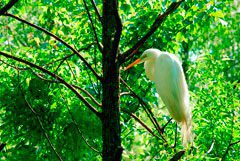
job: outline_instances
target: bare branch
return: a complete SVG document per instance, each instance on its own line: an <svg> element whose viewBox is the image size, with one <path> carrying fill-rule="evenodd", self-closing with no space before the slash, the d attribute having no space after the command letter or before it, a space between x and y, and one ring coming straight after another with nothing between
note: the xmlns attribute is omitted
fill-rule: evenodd
<svg viewBox="0 0 240 161"><path fill-rule="evenodd" d="M239 141L234 142L229 145L232 146L236 144L240 143L240 139Z"/></svg>
<svg viewBox="0 0 240 161"><path fill-rule="evenodd" d="M170 160L171 161L177 161L181 159L181 158L185 153L185 151L180 151L174 155Z"/></svg>
<svg viewBox="0 0 240 161"><path fill-rule="evenodd" d="M176 124L175 132L174 145L173 144L172 148L175 148L177 144L177 122Z"/></svg>
<svg viewBox="0 0 240 161"><path fill-rule="evenodd" d="M6 62L0 59L0 63L1 61L2 63L7 65L8 66L13 68L17 70L28 70L28 68L23 68L17 67Z"/></svg>
<svg viewBox="0 0 240 161"><path fill-rule="evenodd" d="M14 6L14 4L18 2L18 0L10 0L4 7L0 9L0 15L4 14L5 13Z"/></svg>
<svg viewBox="0 0 240 161"><path fill-rule="evenodd" d="M103 48L98 39L97 33L95 27L90 13L86 2L87 1L83 0L85 8L87 12L88 17L91 23L92 28L96 42L99 49L102 54L103 52Z"/></svg>
<svg viewBox="0 0 240 161"><path fill-rule="evenodd" d="M64 61L70 58L75 55L77 54L73 53L71 54L70 54L62 58L56 60L52 62L46 64L45 66L47 66L51 64L55 64L53 63L60 61ZM96 43L91 43L89 44L85 47L79 49L78 52L85 50L89 50L92 46L93 45Z"/></svg>
<svg viewBox="0 0 240 161"><path fill-rule="evenodd" d="M97 153L101 154L102 153L90 145L84 136L78 125L76 120L75 119L68 105L66 100L63 96L61 89L60 90L61 96L65 102L68 110L68 114L69 113L74 124L78 131L78 132L88 147Z"/></svg>
<svg viewBox="0 0 240 161"><path fill-rule="evenodd" d="M88 91L75 85L72 86L80 90L87 95L88 95L93 102L100 107L102 106ZM72 69L72 68L68 62L67 60L67 63L71 72L75 79L75 81L77 81L76 77Z"/></svg>
<svg viewBox="0 0 240 161"><path fill-rule="evenodd" d="M101 117L100 113L90 104L85 100L83 96L77 91L76 90L71 84L67 83L64 79L57 75L44 68L32 63L22 59L14 56L12 55L7 54L0 51L0 55L4 55L3 56L17 61L27 65L31 67L35 68L47 74L56 79L61 83L63 84L69 89L76 94L76 95L89 109L99 117Z"/></svg>
<svg viewBox="0 0 240 161"><path fill-rule="evenodd" d="M121 78L120 77L121 82L126 86L133 95L133 96L137 98L145 111L153 124L161 136L164 141L167 142L163 135L162 130L162 129L158 123L158 122L154 116L152 112L146 103L133 91L125 81Z"/></svg>
<svg viewBox="0 0 240 161"><path fill-rule="evenodd" d="M164 134L164 131L166 127L172 120L172 118L170 118L166 124L162 127L162 131Z"/></svg>
<svg viewBox="0 0 240 161"><path fill-rule="evenodd" d="M95 12L96 13L98 18L101 23L102 23L102 16L101 16L99 11L96 5L94 0L91 0L91 2L94 8Z"/></svg>
<svg viewBox="0 0 240 161"><path fill-rule="evenodd" d="M97 106L101 107L103 105L97 101L88 91L76 85L71 84L71 86L72 86L77 89L81 91L89 97ZM52 83L61 83L61 82L54 80L47 79L45 78L40 74L33 71L32 71L36 76L42 80Z"/></svg>
<svg viewBox="0 0 240 161"><path fill-rule="evenodd" d="M136 54L139 49L146 41L158 28L165 20L167 17L168 16L174 12L180 5L184 0L180 0L179 2L173 2L169 7L163 14L159 14L155 21L152 25L148 32L131 48L121 55L120 54L118 59L120 64L121 64L130 59L135 54Z"/></svg>
<svg viewBox="0 0 240 161"><path fill-rule="evenodd" d="M1 143L0 146L0 153L6 145L6 143Z"/></svg>
<svg viewBox="0 0 240 161"><path fill-rule="evenodd" d="M222 161L224 161L225 160L228 153L231 147L236 144L240 143L240 140L232 143L233 137L234 126L235 122L234 123L235 114L233 110L232 112L232 116L233 114L232 119L232 123L231 134L228 147L227 148L225 152L222 157Z"/></svg>
<svg viewBox="0 0 240 161"><path fill-rule="evenodd" d="M46 131L40 118L36 112L32 107L28 101L27 101L23 92L22 90L22 92L23 96L27 106L28 106L31 111L35 116L36 117L43 132L51 148L54 152L59 160L62 161L62 158L61 157L56 150L48 135L46 132Z"/></svg>
<svg viewBox="0 0 240 161"><path fill-rule="evenodd" d="M32 27L44 32L46 34L54 38L63 44L79 57L92 72L97 78L98 79L101 81L102 79L91 66L86 60L87 59L84 59L80 53L69 44L57 36L43 28L33 24L14 15L12 14L7 13L3 14L3 15L11 17L23 23L27 24Z"/></svg>
<svg viewBox="0 0 240 161"><path fill-rule="evenodd" d="M123 109L120 110L123 111L125 113L126 113L136 120L139 124L140 123L141 126L145 128L148 132L159 139L162 139L154 133L142 120L132 113L127 111Z"/></svg>
<svg viewBox="0 0 240 161"><path fill-rule="evenodd" d="M55 63L59 61L61 61L60 64L69 58L75 55L73 52L72 54L70 54L62 58L60 58L51 62L50 62L44 65L47 66L48 66Z"/></svg>
<svg viewBox="0 0 240 161"><path fill-rule="evenodd" d="M88 96L97 106L101 107L103 105L97 101L88 91L82 88L80 88L80 87L76 85L72 85L73 87L80 90Z"/></svg>
<svg viewBox="0 0 240 161"><path fill-rule="evenodd" d="M120 92L120 97L126 95L134 95L132 93L128 92L122 92L121 94Z"/></svg>
<svg viewBox="0 0 240 161"><path fill-rule="evenodd" d="M230 143L227 148L222 158L222 161L224 161L225 160L228 153L231 147L236 144L240 143L240 140L233 143Z"/></svg>

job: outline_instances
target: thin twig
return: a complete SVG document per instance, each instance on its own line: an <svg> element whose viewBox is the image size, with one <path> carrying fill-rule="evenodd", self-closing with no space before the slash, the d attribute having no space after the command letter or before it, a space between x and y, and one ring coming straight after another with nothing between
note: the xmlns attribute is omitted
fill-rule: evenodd
<svg viewBox="0 0 240 161"><path fill-rule="evenodd" d="M63 44L79 57L92 72L97 78L98 79L101 81L102 79L91 66L81 54L69 44L57 36L43 28L33 24L14 15L12 14L7 13L3 14L3 15L11 17L23 23L27 24L32 27L37 29L38 30L42 31L46 34L54 38Z"/></svg>
<svg viewBox="0 0 240 161"><path fill-rule="evenodd" d="M140 122L140 125L144 127L148 132L159 139L162 139L154 133L142 120L132 113L127 111L123 109L120 110L123 111L125 113L126 113L136 120L139 124Z"/></svg>
<svg viewBox="0 0 240 161"><path fill-rule="evenodd" d="M157 130L164 141L167 142L163 135L161 128L157 121L152 112L145 102L133 91L125 81L121 78L120 77L121 82L129 89L129 91L133 93L134 97L135 97L139 100L143 107L143 108L147 114L153 124Z"/></svg>
<svg viewBox="0 0 240 161"><path fill-rule="evenodd" d="M70 54L62 58L56 60L52 62L46 64L45 66L50 66L48 65L53 64L59 61L64 61L70 58L75 55L77 54L73 53L71 54ZM91 46L95 44L96 43L91 43L89 44L85 47L78 49L78 52L85 50L89 50L91 48L89 47L93 47Z"/></svg>
<svg viewBox="0 0 240 161"><path fill-rule="evenodd" d="M88 77L94 91L96 95L100 95L99 92L99 90L97 90L96 86L95 86L91 76L89 72L90 71L87 71Z"/></svg>
<svg viewBox="0 0 240 161"><path fill-rule="evenodd" d="M74 85L72 86L80 90L90 97L90 98L94 103L100 107L102 106L88 91L83 89L84 88L80 88L79 86ZM78 82L76 77L72 69L72 68L68 62L69 61L66 61L73 76L76 82Z"/></svg>
<svg viewBox="0 0 240 161"><path fill-rule="evenodd" d="M229 144L225 152L222 157L222 161L224 161L225 160L228 153L231 147L236 144L240 143L240 140L233 143L232 144L233 136L234 125L235 121L234 123L235 114L233 110L232 115L233 113L232 120L232 126L230 140L229 139Z"/></svg>
<svg viewBox="0 0 240 161"><path fill-rule="evenodd" d="M44 65L47 66L48 66L55 63L59 61L64 61L71 57L75 55L73 52L72 54L70 54L64 57L53 61L46 64Z"/></svg>
<svg viewBox="0 0 240 161"><path fill-rule="evenodd" d="M170 160L171 161L177 161L181 159L181 158L185 153L185 151L180 151L174 155Z"/></svg>
<svg viewBox="0 0 240 161"><path fill-rule="evenodd" d="M161 133L162 133L162 127L161 129L159 125L158 123L154 116L153 115L153 114L150 109L149 109L147 104L137 95L125 81L121 78L120 77L121 82L127 87L129 91L133 93L133 96L137 98L142 105L147 114L150 115L149 117L154 125L158 127L155 128ZM156 125L154 124L158 124L158 125Z"/></svg>
<svg viewBox="0 0 240 161"><path fill-rule="evenodd" d="M73 122L78 131L78 132L88 147L94 151L99 154L100 154L102 153L90 145L84 136L77 123L68 105L66 100L63 96L61 89L59 89L60 91L61 96L64 101L65 101L68 111L69 115L70 115Z"/></svg>
<svg viewBox="0 0 240 161"><path fill-rule="evenodd" d="M57 75L44 68L32 63L22 59L14 56L12 55L7 54L0 51L0 55L2 55L6 57L17 61L27 65L31 67L35 68L47 74L56 79L61 83L63 84L69 89L76 94L76 95L89 109L99 117L101 117L101 114L85 99L84 98L71 84L67 83L64 79Z"/></svg>
<svg viewBox="0 0 240 161"><path fill-rule="evenodd" d="M81 91L89 97L97 106L101 107L103 105L97 101L88 91L76 85L72 84L70 85L77 89ZM32 70L32 71L36 76L42 80L52 83L62 83L56 80L53 80L44 78L42 74L37 73Z"/></svg>
<svg viewBox="0 0 240 161"><path fill-rule="evenodd" d="M130 59L135 54L136 54L139 49L146 41L159 27L165 20L167 17L168 16L174 12L180 5L184 0L180 0L179 2L173 2L169 7L163 14L159 14L158 16L147 33L131 48L118 57L119 63L121 64Z"/></svg>
<svg viewBox="0 0 240 161"><path fill-rule="evenodd" d="M164 134L164 131L166 127L172 120L172 118L170 118L166 124L162 127L162 131Z"/></svg>
<svg viewBox="0 0 240 161"><path fill-rule="evenodd" d="M97 106L101 107L103 105L97 101L88 91L76 85L72 85L73 87L80 90L86 94Z"/></svg>
<svg viewBox="0 0 240 161"><path fill-rule="evenodd" d="M29 70L29 69L39 78L44 81L46 81L50 83L62 83L56 80L47 79L43 77L43 74L38 73L34 71L30 68L29 67L25 68L22 68L11 65L5 62L0 59L0 61L1 61L5 64L17 70ZM81 91L89 97L96 105L100 107L102 106L101 103L100 103L86 90L76 85L72 84L71 84L73 87Z"/></svg>
<svg viewBox="0 0 240 161"><path fill-rule="evenodd" d="M32 107L28 101L27 101L23 92L22 90L22 93L25 101L27 105L31 111L35 116L36 117L43 132L51 148L54 152L59 160L62 161L62 159L58 152L56 150L47 133L46 132L46 131L40 118L36 112Z"/></svg>
<svg viewBox="0 0 240 161"><path fill-rule="evenodd" d="M6 64L6 65L11 67L17 70L28 70L28 68L25 68L17 67L6 62L0 59L0 62L4 63L2 64Z"/></svg>
<svg viewBox="0 0 240 161"><path fill-rule="evenodd" d="M88 17L91 23L92 28L95 38L97 45L101 53L103 53L103 48L98 39L98 38L95 26L94 25L91 15L86 2L87 1L83 0L85 8L87 12Z"/></svg>
<svg viewBox="0 0 240 161"><path fill-rule="evenodd" d="M177 122L176 124L175 134L174 145L173 144L172 148L175 148L177 144Z"/></svg>
<svg viewBox="0 0 240 161"><path fill-rule="evenodd" d="M94 0L91 0L91 2L94 8L96 14L100 22L102 23L102 16L101 16L99 11L96 5Z"/></svg>

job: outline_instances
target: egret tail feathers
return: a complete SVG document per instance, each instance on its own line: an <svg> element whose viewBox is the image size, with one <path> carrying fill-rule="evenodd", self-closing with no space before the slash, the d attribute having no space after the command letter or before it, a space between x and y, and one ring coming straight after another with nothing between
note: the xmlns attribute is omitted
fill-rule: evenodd
<svg viewBox="0 0 240 161"><path fill-rule="evenodd" d="M182 122L182 127L181 131L182 135L182 142L184 147L186 148L190 143L191 146L193 142L192 133L191 134L192 127L191 122L187 122L186 121Z"/></svg>

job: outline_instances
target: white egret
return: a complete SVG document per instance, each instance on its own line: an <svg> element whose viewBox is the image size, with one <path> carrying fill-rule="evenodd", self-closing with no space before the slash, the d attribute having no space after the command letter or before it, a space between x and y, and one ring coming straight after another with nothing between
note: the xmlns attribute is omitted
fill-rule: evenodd
<svg viewBox="0 0 240 161"><path fill-rule="evenodd" d="M145 62L144 64L146 75L151 81L155 82L157 91L163 102L166 106L172 118L182 125L181 130L182 132L183 144L186 148L188 142L192 144L191 129L191 121L192 117L191 110L189 104L189 98L188 89L184 74L183 69L179 60L175 55L165 52L163 52L157 49L149 49L143 52L141 57L125 68L128 69L137 64Z"/></svg>

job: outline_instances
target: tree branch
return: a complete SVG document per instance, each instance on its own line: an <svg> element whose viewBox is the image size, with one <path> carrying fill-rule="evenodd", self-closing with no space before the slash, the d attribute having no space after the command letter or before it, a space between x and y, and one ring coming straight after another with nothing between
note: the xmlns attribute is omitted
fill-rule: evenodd
<svg viewBox="0 0 240 161"><path fill-rule="evenodd" d="M120 110L127 114L131 116L133 118L139 123L140 123L141 126L145 128L148 132L159 139L162 139L154 133L142 120L132 113L127 111L123 109Z"/></svg>
<svg viewBox="0 0 240 161"><path fill-rule="evenodd" d="M60 42L68 48L79 57L92 72L97 78L98 79L101 81L102 79L91 66L82 56L79 52L66 42L57 36L43 28L33 24L14 15L12 14L7 13L3 14L3 15L11 17L23 23L27 24L32 27L38 30L42 31L46 34L54 38Z"/></svg>
<svg viewBox="0 0 240 161"><path fill-rule="evenodd" d="M102 23L102 16L101 16L99 11L96 5L94 0L91 0L91 2L94 8L95 12L96 13L98 18L101 23Z"/></svg>
<svg viewBox="0 0 240 161"><path fill-rule="evenodd" d="M59 160L62 161L62 159L58 152L56 150L47 133L46 132L46 131L40 118L36 112L32 107L28 101L27 101L23 92L22 90L22 92L23 96L26 103L26 104L37 119L40 126L49 144L51 148L54 152Z"/></svg>
<svg viewBox="0 0 240 161"><path fill-rule="evenodd" d="M101 107L103 105L97 101L88 91L76 85L71 84L71 86L72 86L77 89L81 91L89 97L97 106ZM52 83L61 83L61 82L54 80L47 79L43 77L42 76L42 75L37 73L33 71L32 71L37 77L44 81L46 81ZM16 69L18 69L17 67Z"/></svg>
<svg viewBox="0 0 240 161"><path fill-rule="evenodd" d="M65 102L68 110L69 115L70 115L73 122L75 126L76 127L78 132L88 147L94 151L99 154L100 154L102 153L90 145L84 136L77 123L77 122L74 117L68 105L66 100L63 96L61 89L60 90L61 96Z"/></svg>
<svg viewBox="0 0 240 161"><path fill-rule="evenodd" d="M103 48L98 39L98 38L95 27L93 21L91 17L91 15L88 8L87 4L85 0L83 0L85 8L87 12L88 17L91 23L92 28L96 42L99 49L102 54L103 52Z"/></svg>
<svg viewBox="0 0 240 161"><path fill-rule="evenodd" d="M7 54L0 51L0 55L4 55L3 56L17 61L27 65L31 67L35 68L47 74L56 79L61 83L63 84L69 89L76 94L76 95L89 109L99 117L101 117L101 113L98 112L92 105L87 102L81 94L76 91L76 90L71 84L67 83L64 79L57 75L53 73L48 70L37 65L22 59L14 56L12 55Z"/></svg>
<svg viewBox="0 0 240 161"><path fill-rule="evenodd" d="M227 148L223 156L222 157L222 161L224 161L225 160L228 153L231 147L236 144L240 143L240 140L233 143L230 143Z"/></svg>
<svg viewBox="0 0 240 161"><path fill-rule="evenodd" d="M135 54L136 54L139 49L146 41L158 28L165 20L167 17L168 16L174 12L180 5L184 0L180 0L179 2L173 2L169 7L163 14L159 14L155 21L152 25L150 29L135 45L131 48L118 57L119 63L121 64L130 59Z"/></svg>
<svg viewBox="0 0 240 161"><path fill-rule="evenodd" d="M177 161L181 159L181 158L185 153L185 151L180 151L174 155L170 160L171 161Z"/></svg>
<svg viewBox="0 0 240 161"><path fill-rule="evenodd" d="M75 55L77 54L73 53L68 55L67 55L64 57L51 62L46 64L45 66L47 66L51 64L55 64L53 63L60 61L64 61L70 58ZM79 49L78 52L85 50L89 50L92 46L93 45L96 43L91 43L89 44L85 47Z"/></svg>
<svg viewBox="0 0 240 161"><path fill-rule="evenodd" d="M222 157L222 161L224 161L225 160L228 153L231 147L236 144L240 143L240 140L232 143L233 137L234 124L235 122L234 123L235 114L233 110L232 112L233 116L232 117L232 125L231 134L228 147L227 148L225 152Z"/></svg>
<svg viewBox="0 0 240 161"><path fill-rule="evenodd" d="M14 4L18 2L18 0L10 0L4 7L0 9L0 15L4 14L5 13L14 6Z"/></svg>
<svg viewBox="0 0 240 161"><path fill-rule="evenodd" d="M133 91L125 81L121 78L120 77L121 82L126 86L133 95L133 96L137 98L145 111L153 124L156 129L157 130L164 141L167 142L163 135L162 130L162 129L158 123L158 122L154 116L152 112L146 103Z"/></svg>
<svg viewBox="0 0 240 161"><path fill-rule="evenodd" d="M72 87L74 87L80 90L87 95L88 95L93 102L100 107L102 106L88 91L79 87L75 85ZM71 72L74 77L76 82L78 82L74 73L72 69L72 68L68 62L67 60L67 63Z"/></svg>
<svg viewBox="0 0 240 161"><path fill-rule="evenodd" d="M0 146L0 153L6 145L6 143L1 143Z"/></svg>
<svg viewBox="0 0 240 161"><path fill-rule="evenodd" d="M177 122L176 124L175 132L174 145L171 147L174 148L177 146Z"/></svg>
<svg viewBox="0 0 240 161"><path fill-rule="evenodd" d="M7 65L8 66L13 68L17 70L28 70L28 68L25 68L17 67L6 62L0 59L0 63L1 61L2 63Z"/></svg>
<svg viewBox="0 0 240 161"><path fill-rule="evenodd" d="M166 124L162 127L162 131L164 134L164 131L166 127L172 120L172 118L170 118Z"/></svg>

